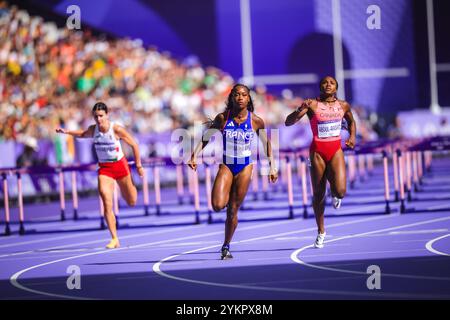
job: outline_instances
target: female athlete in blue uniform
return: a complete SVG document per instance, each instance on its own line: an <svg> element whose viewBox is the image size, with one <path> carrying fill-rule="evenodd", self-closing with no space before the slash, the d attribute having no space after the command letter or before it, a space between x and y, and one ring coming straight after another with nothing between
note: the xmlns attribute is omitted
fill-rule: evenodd
<svg viewBox="0 0 450 320"><path fill-rule="evenodd" d="M230 252L230 243L238 223L238 210L246 195L251 180L253 168L251 156L251 143L255 133L260 137L270 164L269 181L273 182L277 181L277 171L273 162L271 145L266 133L263 119L253 113L254 109L249 88L241 84L236 84L232 89L228 97L227 106L225 111L217 115L210 125L210 129L216 129L221 131L223 136L223 164L219 165L219 170L215 179L212 194L212 202L213 208L217 213L227 206L227 216L225 224L225 237L221 252L221 259L233 258ZM197 165L196 157L208 143L215 130L208 130L203 138L203 142L198 145L191 157L189 166L196 171Z"/></svg>

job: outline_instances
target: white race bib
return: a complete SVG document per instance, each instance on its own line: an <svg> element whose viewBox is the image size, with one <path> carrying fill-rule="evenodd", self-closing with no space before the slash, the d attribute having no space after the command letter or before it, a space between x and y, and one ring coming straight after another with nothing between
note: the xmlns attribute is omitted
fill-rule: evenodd
<svg viewBox="0 0 450 320"><path fill-rule="evenodd" d="M237 144L230 142L226 142L226 156L231 157L240 158L247 157L251 156L251 147L250 143L237 143Z"/></svg>
<svg viewBox="0 0 450 320"><path fill-rule="evenodd" d="M342 122L340 121L329 121L325 122L319 122L318 125L318 136L319 138L323 138L336 137L340 135Z"/></svg>

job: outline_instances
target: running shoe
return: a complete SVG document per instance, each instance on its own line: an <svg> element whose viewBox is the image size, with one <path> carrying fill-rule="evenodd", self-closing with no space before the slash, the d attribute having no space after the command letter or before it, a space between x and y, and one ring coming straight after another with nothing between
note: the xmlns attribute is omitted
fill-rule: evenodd
<svg viewBox="0 0 450 320"><path fill-rule="evenodd" d="M318 233L317 237L314 243L314 247L317 248L323 248L324 246L324 241L326 233L320 234L322 233Z"/></svg>
<svg viewBox="0 0 450 320"><path fill-rule="evenodd" d="M230 249L229 245L224 245L223 247L222 245L221 252L221 260L229 259L233 258L232 254L230 253Z"/></svg>
<svg viewBox="0 0 450 320"><path fill-rule="evenodd" d="M107 246L106 244L106 248L109 249L113 249L118 248L120 247L120 243L118 239L117 238L113 238Z"/></svg>
<svg viewBox="0 0 450 320"><path fill-rule="evenodd" d="M341 207L342 199L343 198L333 197L333 206L335 209L339 209Z"/></svg>

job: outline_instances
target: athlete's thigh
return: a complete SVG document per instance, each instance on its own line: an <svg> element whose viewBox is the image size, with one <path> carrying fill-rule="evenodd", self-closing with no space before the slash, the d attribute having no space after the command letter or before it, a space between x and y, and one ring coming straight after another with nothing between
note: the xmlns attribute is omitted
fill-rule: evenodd
<svg viewBox="0 0 450 320"><path fill-rule="evenodd" d="M313 187L313 191L316 192L325 188L326 186L326 177L325 173L326 171L327 165L323 158L322 158L318 153L314 152L310 154L311 168L310 167L312 185Z"/></svg>
<svg viewBox="0 0 450 320"><path fill-rule="evenodd" d="M115 183L114 179L105 175L99 175L98 178L98 187L100 195L106 207L110 201L112 203L113 194L114 190L114 183Z"/></svg>
<svg viewBox="0 0 450 320"><path fill-rule="evenodd" d="M134 195L136 192L136 190L131 177L131 174L128 175L120 179L116 180L119 186L121 193L124 198L127 198Z"/></svg>
<svg viewBox="0 0 450 320"><path fill-rule="evenodd" d="M244 199L247 193L251 180L253 169L253 164L249 164L240 172L234 177L233 182L231 195L231 199L230 200L234 201L238 204L240 205Z"/></svg>
<svg viewBox="0 0 450 320"><path fill-rule="evenodd" d="M216 177L214 181L212 192L212 196L213 200L222 203L224 207L228 202L230 194L232 184L233 180L233 175L230 169L224 164L220 164Z"/></svg>
<svg viewBox="0 0 450 320"><path fill-rule="evenodd" d="M346 171L344 154L342 149L339 149L330 161L328 165L327 172L326 171L327 178L332 188L340 189L345 188L346 184Z"/></svg>

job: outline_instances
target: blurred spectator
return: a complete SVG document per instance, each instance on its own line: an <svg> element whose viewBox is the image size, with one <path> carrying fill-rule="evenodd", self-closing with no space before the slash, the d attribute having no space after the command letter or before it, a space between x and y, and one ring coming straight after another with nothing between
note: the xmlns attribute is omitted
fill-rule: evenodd
<svg viewBox="0 0 450 320"><path fill-rule="evenodd" d="M23 151L16 161L16 167L25 167L44 166L48 165L47 159L45 157L41 158L38 153L39 149L37 139L32 137L25 137L23 143L24 143L24 147ZM30 174L30 178L36 193L42 193L43 191L47 191L56 190L57 186L54 180L54 176L50 174Z"/></svg>
<svg viewBox="0 0 450 320"><path fill-rule="evenodd" d="M439 135L442 136L449 136L450 134L450 125L448 120L445 116L441 118L439 131Z"/></svg>
<svg viewBox="0 0 450 320"><path fill-rule="evenodd" d="M403 138L402 130L401 125L400 117L398 116L396 116L393 124L391 124L388 128L388 138L393 139L398 139Z"/></svg>
<svg viewBox="0 0 450 320"><path fill-rule="evenodd" d="M36 139L34 138L27 138L24 142L24 147L23 151L16 161L16 166L19 167L27 167L36 166L42 164L43 161L39 159L38 154L38 144Z"/></svg>

